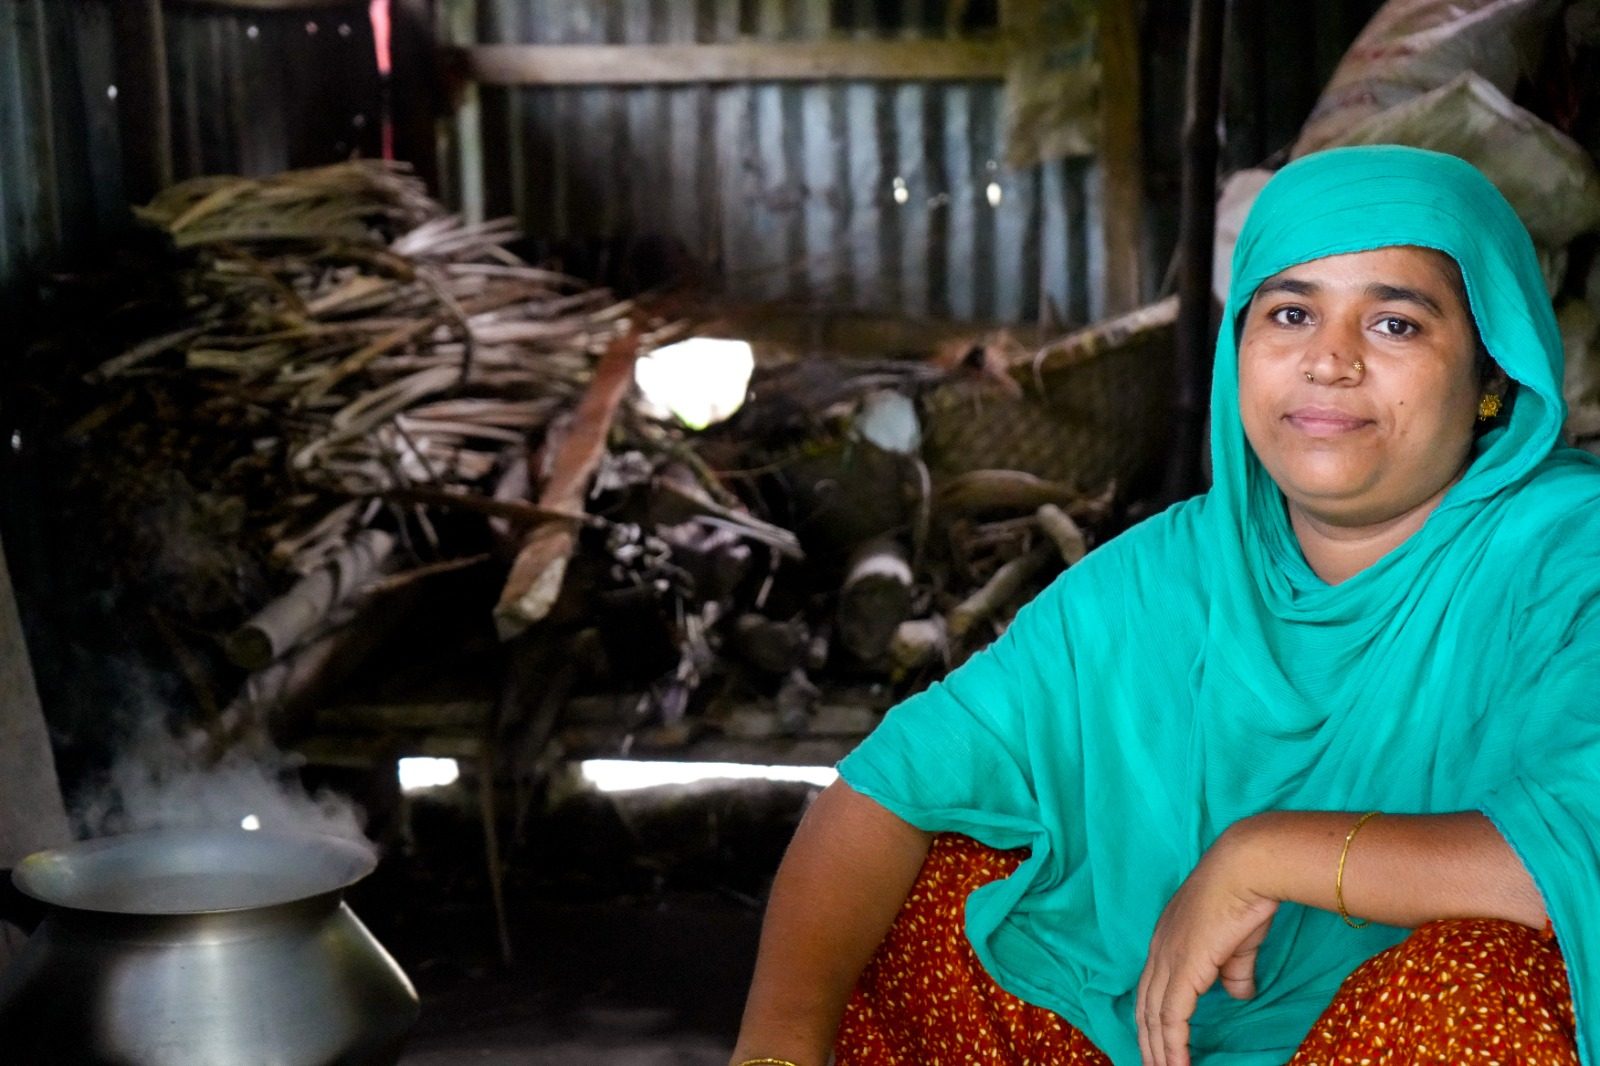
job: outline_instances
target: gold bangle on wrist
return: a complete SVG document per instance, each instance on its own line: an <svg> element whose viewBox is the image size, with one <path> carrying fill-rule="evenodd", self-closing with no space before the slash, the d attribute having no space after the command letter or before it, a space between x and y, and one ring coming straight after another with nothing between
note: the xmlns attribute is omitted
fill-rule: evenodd
<svg viewBox="0 0 1600 1066"><path fill-rule="evenodd" d="M1352 842L1359 831L1368 821L1380 815L1381 811L1374 810L1366 813L1359 818L1346 836L1339 858L1336 871L1335 892L1335 900L1337 911L1345 924L1352 928L1361 928L1371 923L1366 919L1358 921L1352 920L1345 906L1342 889L1345 866Z"/></svg>
<svg viewBox="0 0 1600 1066"><path fill-rule="evenodd" d="M743 1060L737 1066L797 1066L799 1065L789 1060L772 1057L760 1057Z"/></svg>

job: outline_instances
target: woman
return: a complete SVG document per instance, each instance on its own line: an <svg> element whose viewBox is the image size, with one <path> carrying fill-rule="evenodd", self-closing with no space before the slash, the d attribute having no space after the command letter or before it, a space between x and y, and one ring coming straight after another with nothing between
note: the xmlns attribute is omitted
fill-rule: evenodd
<svg viewBox="0 0 1600 1066"><path fill-rule="evenodd" d="M1209 1064L1358 1061L1555 1062L1597 1061L1599 1019L1582 1006L1600 965L1592 922L1600 895L1600 471L1589 457L1561 448L1561 341L1528 236L1503 198L1467 163L1431 152L1379 146L1329 151L1290 164L1265 188L1238 242L1212 386L1214 488L1107 543L1035 599L991 648L889 714L803 821L776 880L735 1061L821 1066L843 1014L837 1061L848 1064L974 1062Z"/></svg>

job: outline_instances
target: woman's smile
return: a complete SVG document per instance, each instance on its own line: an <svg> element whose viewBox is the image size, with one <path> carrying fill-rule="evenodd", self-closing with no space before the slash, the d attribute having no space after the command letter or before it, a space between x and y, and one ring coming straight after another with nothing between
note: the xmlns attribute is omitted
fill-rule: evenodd
<svg viewBox="0 0 1600 1066"><path fill-rule="evenodd" d="M1310 437L1329 438L1338 438L1375 427L1374 421L1337 408L1310 405L1295 408L1282 417L1292 428Z"/></svg>

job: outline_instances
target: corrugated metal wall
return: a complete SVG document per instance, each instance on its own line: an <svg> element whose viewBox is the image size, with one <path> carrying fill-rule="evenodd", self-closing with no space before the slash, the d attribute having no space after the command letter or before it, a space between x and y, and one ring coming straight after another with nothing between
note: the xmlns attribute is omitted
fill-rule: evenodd
<svg viewBox="0 0 1600 1066"><path fill-rule="evenodd" d="M1079 324L1101 315L1099 169L1076 160L1013 173L1001 167L1003 88L987 83L855 83L483 90L487 209L519 216L531 234L550 241L667 236L725 275L730 291L751 298L794 298L822 308L1032 322L1047 305L1056 320ZM264 173L378 151L380 91L364 0L293 12L239 11L181 3L165 5L176 175L221 172ZM105 232L122 218L116 63L111 0L0 0L0 295L11 289L29 264L54 261L64 247ZM982 32L998 5L972 0L966 27L949 27L947 0L477 0L482 42L565 43L727 42L741 39L872 38ZM1296 125L1340 51L1379 0L1321 0L1299 16L1255 0L1237 0L1231 43L1229 161L1251 161L1278 145L1277 127ZM1146 179L1151 197L1145 285L1153 285L1170 246L1184 0L1146 0ZM1307 65L1296 50L1263 48L1262 18L1240 14L1264 6L1274 18L1315 22L1316 63Z"/></svg>
<svg viewBox="0 0 1600 1066"><path fill-rule="evenodd" d="M379 154L381 90L365 1L289 13L243 12L179 4L166 4L166 36L175 175L180 178L203 173L261 174L344 159L353 153ZM32 269L54 265L74 246L113 233L125 220L120 124L124 108L140 106L117 86L117 42L110 0L0 0L0 306L15 306L18 288Z"/></svg>
<svg viewBox="0 0 1600 1066"><path fill-rule="evenodd" d="M65 250L109 225L120 213L120 175L109 6L102 2L61 3L56 0L0 0L0 307L9 303L14 283L35 265L53 261Z"/></svg>
<svg viewBox="0 0 1600 1066"><path fill-rule="evenodd" d="M174 171L179 178L206 173L238 173L253 176L345 159L355 152L370 157L380 153L381 90L365 0L294 12L231 11L169 3L166 8L168 71L172 108Z"/></svg>
<svg viewBox="0 0 1600 1066"><path fill-rule="evenodd" d="M1085 322L1101 314L1099 168L1089 161L1070 161L1014 172L1003 168L1003 88L998 82L768 84L614 88L482 88L486 210L517 215L532 236L553 239L671 237L722 274L730 293L751 299L796 299L822 308L1013 322L1034 321L1048 300L1057 321ZM946 34L946 4L937 0L480 0L479 40L485 43L676 43Z"/></svg>

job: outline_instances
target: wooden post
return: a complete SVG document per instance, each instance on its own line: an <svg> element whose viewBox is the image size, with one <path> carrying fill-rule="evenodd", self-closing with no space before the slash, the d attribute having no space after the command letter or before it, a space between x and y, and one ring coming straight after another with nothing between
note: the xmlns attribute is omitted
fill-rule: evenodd
<svg viewBox="0 0 1600 1066"><path fill-rule="evenodd" d="M1143 236L1142 205L1143 200L1141 94L1139 38L1140 3L1113 2L1099 5L1099 50L1101 62L1101 157L1104 179L1105 309L1108 316L1124 314L1141 305L1144 299L1141 264Z"/></svg>
<svg viewBox="0 0 1600 1066"><path fill-rule="evenodd" d="M1184 125L1180 231L1179 304L1175 367L1174 430L1164 496L1175 501L1201 491L1203 442L1212 359L1211 310L1211 284L1218 149L1217 129L1226 0L1196 0L1191 9Z"/></svg>
<svg viewBox="0 0 1600 1066"><path fill-rule="evenodd" d="M444 90L439 74L433 0L391 0L391 46L392 66L388 83L389 118L393 128L395 157L412 165L418 175L437 196L440 188L440 171L436 121L446 113Z"/></svg>
<svg viewBox="0 0 1600 1066"><path fill-rule="evenodd" d="M116 40L117 103L122 151L125 196L131 203L142 203L173 182L171 114L165 41L165 24L162 0L125 0L111 5Z"/></svg>
<svg viewBox="0 0 1600 1066"><path fill-rule="evenodd" d="M447 156L439 165L442 189L446 197L468 223L479 222L484 219L484 179L483 174L482 115L477 80L462 78L451 86L453 117L445 123L446 131L439 141L447 147ZM449 46L468 47L476 44L479 0L441 0L438 13L441 41Z"/></svg>

